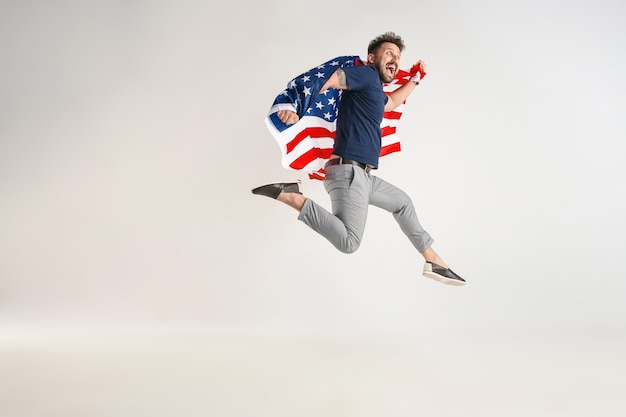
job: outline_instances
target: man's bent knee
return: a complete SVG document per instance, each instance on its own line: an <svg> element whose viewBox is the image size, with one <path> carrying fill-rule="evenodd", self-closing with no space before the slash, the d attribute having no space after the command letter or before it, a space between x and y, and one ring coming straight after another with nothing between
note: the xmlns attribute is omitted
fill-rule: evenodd
<svg viewBox="0 0 626 417"><path fill-rule="evenodd" d="M337 249L343 253L347 254L351 254L357 251L357 250L360 246L360 241L350 240L348 240L344 242L340 242L336 247Z"/></svg>

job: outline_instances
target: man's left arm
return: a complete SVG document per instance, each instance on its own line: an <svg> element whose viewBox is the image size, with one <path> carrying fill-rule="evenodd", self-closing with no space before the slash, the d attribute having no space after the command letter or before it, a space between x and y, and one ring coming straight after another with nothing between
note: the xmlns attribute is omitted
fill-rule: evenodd
<svg viewBox="0 0 626 417"><path fill-rule="evenodd" d="M414 65L418 67L418 73L412 77L410 81L406 83L392 92L388 94L388 100L384 110L387 111L391 111L401 105L415 89L418 84L423 77L426 73L426 64L421 60Z"/></svg>

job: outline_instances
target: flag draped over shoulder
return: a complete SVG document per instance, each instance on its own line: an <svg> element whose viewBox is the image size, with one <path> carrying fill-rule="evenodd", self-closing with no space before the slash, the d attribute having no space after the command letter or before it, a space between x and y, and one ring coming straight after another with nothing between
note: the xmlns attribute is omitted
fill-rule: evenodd
<svg viewBox="0 0 626 417"><path fill-rule="evenodd" d="M336 128L336 119L341 100L342 90L331 89L321 92L321 88L330 76L339 68L365 64L358 56L341 56L326 62L300 75L289 82L286 89L277 96L265 120L268 129L278 143L282 153L282 165L286 168L306 172L311 179L324 179L324 165L332 153ZM380 156L384 156L401 150L400 144L396 131L397 124L400 119L405 104L403 103L391 112L385 112L381 125L382 145ZM383 85L384 93L390 93L405 83L418 72L418 67L414 66L408 71L400 70L393 81ZM278 110L291 110L297 113L300 119L296 124L285 125L277 116Z"/></svg>

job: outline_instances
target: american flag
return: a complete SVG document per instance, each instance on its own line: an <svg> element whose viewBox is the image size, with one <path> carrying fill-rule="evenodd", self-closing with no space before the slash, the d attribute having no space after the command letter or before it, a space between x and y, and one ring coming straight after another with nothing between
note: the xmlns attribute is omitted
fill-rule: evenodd
<svg viewBox="0 0 626 417"><path fill-rule="evenodd" d="M338 68L365 64L358 56L341 56L326 62L300 75L289 82L286 89L277 96L265 120L267 127L281 149L283 167L293 170L306 172L311 179L324 179L324 165L332 153L336 127L336 118L341 98L341 90L331 89L321 92L321 88L326 81ZM396 133L396 127L404 108L404 103L392 111L385 113L381 125L382 139L381 157L401 150L399 139ZM419 72L415 65L408 71L400 70L393 81L383 85L383 90L388 94L407 82L411 77ZM301 120L291 125L284 124L277 116L278 110L294 110Z"/></svg>

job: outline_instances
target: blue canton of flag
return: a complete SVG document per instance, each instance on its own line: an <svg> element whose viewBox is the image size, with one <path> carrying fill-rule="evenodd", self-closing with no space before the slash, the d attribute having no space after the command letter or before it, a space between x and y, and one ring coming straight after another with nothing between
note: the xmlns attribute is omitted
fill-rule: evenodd
<svg viewBox="0 0 626 417"><path fill-rule="evenodd" d="M330 89L322 93L321 88L331 75L339 68L361 64L360 58L356 56L341 56L326 62L300 75L289 82L286 89L277 96L270 111L270 118L274 125L280 132L291 126L283 124L275 113L280 110L294 110L301 119L305 115L318 117L329 122L334 122L336 118L341 95L341 91L336 89Z"/></svg>

